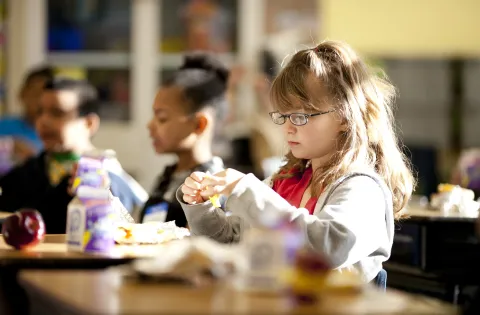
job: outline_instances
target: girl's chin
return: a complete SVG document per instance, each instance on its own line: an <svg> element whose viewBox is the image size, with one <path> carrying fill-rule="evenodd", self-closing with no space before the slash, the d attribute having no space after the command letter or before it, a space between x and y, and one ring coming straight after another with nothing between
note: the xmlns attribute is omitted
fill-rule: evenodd
<svg viewBox="0 0 480 315"><path fill-rule="evenodd" d="M298 159L306 159L308 160L312 158L307 154L304 153L299 150L294 149L290 149L292 150L290 151L293 156Z"/></svg>

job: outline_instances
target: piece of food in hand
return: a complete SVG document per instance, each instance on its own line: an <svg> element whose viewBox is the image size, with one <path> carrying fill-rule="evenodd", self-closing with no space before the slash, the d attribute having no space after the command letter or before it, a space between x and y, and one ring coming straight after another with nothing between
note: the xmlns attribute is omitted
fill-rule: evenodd
<svg viewBox="0 0 480 315"><path fill-rule="evenodd" d="M209 199L213 206L217 208L221 207L220 202L220 197L219 195L215 195L210 197L209 198Z"/></svg>
<svg viewBox="0 0 480 315"><path fill-rule="evenodd" d="M35 246L43 240L45 235L45 224L41 215L37 210L31 209L22 209L7 217L2 224L2 232L5 242L9 245L17 249L24 249Z"/></svg>
<svg viewBox="0 0 480 315"><path fill-rule="evenodd" d="M217 208L221 207L220 202L220 197L217 193L216 195L209 197L209 201L211 202L213 206ZM205 176L205 179L210 178L211 178L210 174L207 173ZM206 187L205 190L207 189Z"/></svg>

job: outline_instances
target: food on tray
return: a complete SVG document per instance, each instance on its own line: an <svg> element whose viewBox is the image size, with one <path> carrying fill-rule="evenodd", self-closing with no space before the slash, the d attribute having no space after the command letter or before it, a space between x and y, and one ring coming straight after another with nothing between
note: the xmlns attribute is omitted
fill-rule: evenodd
<svg viewBox="0 0 480 315"><path fill-rule="evenodd" d="M458 212L467 214L470 213L476 213L478 210L480 204L474 200L474 193L472 190L463 188L457 185L449 184L438 184L438 192L431 195L430 206L434 209L440 210L446 212Z"/></svg>
<svg viewBox="0 0 480 315"><path fill-rule="evenodd" d="M24 249L35 246L43 240L45 235L45 224L41 215L37 210L31 209L23 209L14 213L10 216L6 218L2 224L2 232L5 242L9 245L17 249Z"/></svg>
<svg viewBox="0 0 480 315"><path fill-rule="evenodd" d="M472 190L463 188L457 185L450 184L446 183L442 183L438 185L437 189L438 193L448 193L453 192L456 190L460 191L464 198L472 200L474 199L474 193Z"/></svg>
<svg viewBox="0 0 480 315"><path fill-rule="evenodd" d="M176 226L173 221L165 223L151 222L141 224L129 223L118 223L115 235L115 242L118 244L159 244L174 240L178 240L190 235L189 230L185 228L181 228Z"/></svg>

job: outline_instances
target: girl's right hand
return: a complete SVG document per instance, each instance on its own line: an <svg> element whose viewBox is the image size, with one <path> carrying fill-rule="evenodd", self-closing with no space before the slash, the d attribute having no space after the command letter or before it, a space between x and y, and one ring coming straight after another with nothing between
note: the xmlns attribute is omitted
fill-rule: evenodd
<svg viewBox="0 0 480 315"><path fill-rule="evenodd" d="M208 174L201 172L194 172L187 178L182 186L181 190L183 193L183 199L185 203L192 204L196 204L205 202L209 198L205 197L205 198L200 195L202 188L201 182L202 182Z"/></svg>

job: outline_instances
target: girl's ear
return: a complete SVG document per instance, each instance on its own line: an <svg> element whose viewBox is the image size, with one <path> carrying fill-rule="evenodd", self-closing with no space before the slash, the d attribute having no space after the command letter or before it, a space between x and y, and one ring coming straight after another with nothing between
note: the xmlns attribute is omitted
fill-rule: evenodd
<svg viewBox="0 0 480 315"><path fill-rule="evenodd" d="M199 135L203 133L210 123L210 121L208 117L203 113L198 113L195 115L196 121L196 126L194 132Z"/></svg>
<svg viewBox="0 0 480 315"><path fill-rule="evenodd" d="M89 131L90 131L90 135L92 136L98 131L100 123L100 118L97 114L91 113L85 117L85 122Z"/></svg>

